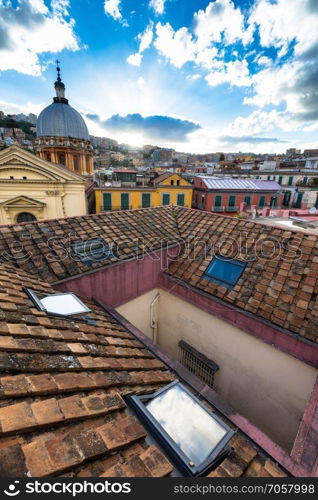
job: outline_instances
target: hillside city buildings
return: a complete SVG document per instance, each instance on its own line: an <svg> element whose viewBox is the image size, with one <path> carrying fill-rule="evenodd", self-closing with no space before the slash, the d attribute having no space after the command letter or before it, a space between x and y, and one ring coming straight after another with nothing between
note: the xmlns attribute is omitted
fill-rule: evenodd
<svg viewBox="0 0 318 500"><path fill-rule="evenodd" d="M30 138L26 144L18 132L19 119L2 115L0 169L0 475L7 477L180 477L318 477L318 214L318 151L289 148L285 155L224 154L192 155L152 145L137 148L106 138L90 137L83 117L67 103L59 68L54 102L38 116L35 131L27 124Z"/></svg>

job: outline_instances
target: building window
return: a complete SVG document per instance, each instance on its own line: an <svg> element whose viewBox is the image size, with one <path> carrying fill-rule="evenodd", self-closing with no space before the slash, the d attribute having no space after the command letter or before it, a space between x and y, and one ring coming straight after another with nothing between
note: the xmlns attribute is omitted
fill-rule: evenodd
<svg viewBox="0 0 318 500"><path fill-rule="evenodd" d="M80 171L80 159L79 155L75 155L73 156L73 160L74 170L76 171Z"/></svg>
<svg viewBox="0 0 318 500"><path fill-rule="evenodd" d="M244 197L244 201L245 203L247 208L250 208L251 206L251 198L250 196L246 196Z"/></svg>
<svg viewBox="0 0 318 500"><path fill-rule="evenodd" d="M147 208L151 206L151 194L149 193L142 193L142 208Z"/></svg>
<svg viewBox="0 0 318 500"><path fill-rule="evenodd" d="M277 196L276 198L275 196L271 198L270 207L273 208L277 208L277 201L278 203Z"/></svg>
<svg viewBox="0 0 318 500"><path fill-rule="evenodd" d="M17 217L17 223L19 223L32 222L37 220L35 216L31 213L25 212L21 212Z"/></svg>
<svg viewBox="0 0 318 500"><path fill-rule="evenodd" d="M229 427L204 405L179 381L175 381L164 388L151 395L133 396L126 396L127 402L146 426L153 437L163 449L183 474L189 476L197 476L205 474L213 468L230 450L228 443L234 433Z"/></svg>
<svg viewBox="0 0 318 500"><path fill-rule="evenodd" d="M260 196L259 199L259 207L262 208L265 206L265 198L266 200L265 196Z"/></svg>
<svg viewBox="0 0 318 500"><path fill-rule="evenodd" d="M270 174L268 177L267 175L267 177L268 182L271 178Z"/></svg>
<svg viewBox="0 0 318 500"><path fill-rule="evenodd" d="M162 197L162 204L165 205L170 205L170 194L168 193L164 193Z"/></svg>
<svg viewBox="0 0 318 500"><path fill-rule="evenodd" d="M293 176L290 176L288 181L288 185L291 186L293 183Z"/></svg>
<svg viewBox="0 0 318 500"><path fill-rule="evenodd" d="M220 256L215 256L211 262L203 275L203 277L217 284L224 286L229 289L233 288L233 287L238 281L244 270L246 266L246 263L233 259L227 258Z"/></svg>
<svg viewBox="0 0 318 500"><path fill-rule="evenodd" d="M278 183L281 185L283 181L283 176L279 176Z"/></svg>
<svg viewBox="0 0 318 500"><path fill-rule="evenodd" d="M46 153L45 156L46 161L52 162L51 161L51 154L50 153Z"/></svg>
<svg viewBox="0 0 318 500"><path fill-rule="evenodd" d="M228 206L228 211L235 211L236 209L235 205L236 203L236 197L235 195L231 195L230 197L229 195Z"/></svg>
<svg viewBox="0 0 318 500"><path fill-rule="evenodd" d="M87 172L90 172L90 156L86 156L86 168Z"/></svg>
<svg viewBox="0 0 318 500"><path fill-rule="evenodd" d="M177 198L177 205L180 206L184 206L185 204L185 195L182 193L178 193Z"/></svg>
<svg viewBox="0 0 318 500"><path fill-rule="evenodd" d="M222 196L220 195L216 195L215 198L213 211L222 211Z"/></svg>
<svg viewBox="0 0 318 500"><path fill-rule="evenodd" d="M129 208L129 194L127 193L121 193L121 210L128 210Z"/></svg>
<svg viewBox="0 0 318 500"><path fill-rule="evenodd" d="M192 373L197 377L204 383L213 388L214 378L216 372L219 368L218 365L201 353L184 341L182 340L178 343L179 347L179 359L182 364Z"/></svg>
<svg viewBox="0 0 318 500"><path fill-rule="evenodd" d="M178 187L179 185L180 187L180 180L178 180L176 182Z"/></svg>
<svg viewBox="0 0 318 500"><path fill-rule="evenodd" d="M170 180L170 185L174 185L174 180L172 180L174 179Z"/></svg>
<svg viewBox="0 0 318 500"><path fill-rule="evenodd" d="M65 166L66 164L66 158L64 153L60 153L58 156L58 160L60 165L61 164Z"/></svg>
<svg viewBox="0 0 318 500"><path fill-rule="evenodd" d="M89 312L90 310L75 294L71 293L49 294L45 294L41 292L37 292L31 289L25 289L28 295L39 310L44 311L49 314L61 316L71 316L79 314L83 314Z"/></svg>
<svg viewBox="0 0 318 500"><path fill-rule="evenodd" d="M103 210L106 211L111 211L112 209L112 194L110 193L103 193Z"/></svg>
<svg viewBox="0 0 318 500"><path fill-rule="evenodd" d="M306 185L308 180L308 177L304 177L303 180L303 184Z"/></svg>
<svg viewBox="0 0 318 500"><path fill-rule="evenodd" d="M92 263L99 262L105 260L109 260L114 256L112 247L106 243L103 239L99 238L95 238L89 240L76 242L71 244L71 248L74 255L76 257L80 260L87 265L91 265Z"/></svg>
<svg viewBox="0 0 318 500"><path fill-rule="evenodd" d="M302 201L303 195L303 193L298 193L297 196L295 206L295 208L301 208Z"/></svg>
<svg viewBox="0 0 318 500"><path fill-rule="evenodd" d="M284 194L283 203L284 206L289 206L290 201L291 197L291 193L292 192L288 191Z"/></svg>

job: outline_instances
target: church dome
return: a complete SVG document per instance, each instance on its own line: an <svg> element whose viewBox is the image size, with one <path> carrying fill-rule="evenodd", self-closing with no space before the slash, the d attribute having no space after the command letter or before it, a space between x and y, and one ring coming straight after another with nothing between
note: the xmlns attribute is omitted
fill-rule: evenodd
<svg viewBox="0 0 318 500"><path fill-rule="evenodd" d="M56 102L57 100L43 110L37 119L36 130L37 137L45 136L58 137L69 137L78 139L89 140L89 133L85 122L80 113L70 106L65 98L65 102Z"/></svg>

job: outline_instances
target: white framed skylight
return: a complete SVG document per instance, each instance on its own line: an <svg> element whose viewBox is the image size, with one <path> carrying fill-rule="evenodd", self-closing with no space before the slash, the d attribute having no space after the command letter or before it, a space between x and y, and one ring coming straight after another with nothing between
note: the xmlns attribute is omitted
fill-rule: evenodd
<svg viewBox="0 0 318 500"><path fill-rule="evenodd" d="M215 413L210 411L179 381L175 381L152 395L136 396L127 396L127 402L134 410L153 436L167 453L178 469L190 476L198 476L207 472L227 454L230 449L227 445L234 433Z"/></svg>
<svg viewBox="0 0 318 500"><path fill-rule="evenodd" d="M50 314L61 316L71 316L81 314L85 314L91 311L74 293L44 294L40 292L36 292L30 289L26 289L29 296L36 306L41 310L46 312Z"/></svg>

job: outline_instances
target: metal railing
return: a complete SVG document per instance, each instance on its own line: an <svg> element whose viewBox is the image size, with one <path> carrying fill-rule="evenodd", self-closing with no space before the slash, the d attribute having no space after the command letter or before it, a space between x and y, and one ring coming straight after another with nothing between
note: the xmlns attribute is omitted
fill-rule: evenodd
<svg viewBox="0 0 318 500"><path fill-rule="evenodd" d="M204 383L210 387L213 388L215 372L219 369L218 365L188 344L185 341L181 340L178 345L179 345L179 359L182 364L192 373L196 376Z"/></svg>

